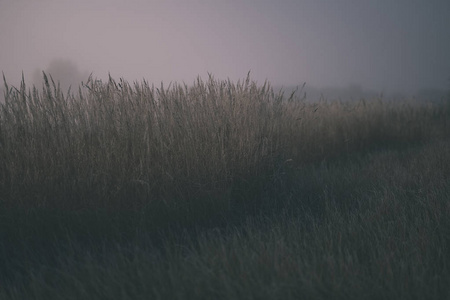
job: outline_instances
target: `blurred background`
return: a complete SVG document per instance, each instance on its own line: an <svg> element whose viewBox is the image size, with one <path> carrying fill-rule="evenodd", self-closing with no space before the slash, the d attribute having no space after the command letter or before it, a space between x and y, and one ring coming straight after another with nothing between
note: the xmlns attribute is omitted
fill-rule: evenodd
<svg viewBox="0 0 450 300"><path fill-rule="evenodd" d="M355 98L375 96L441 98L448 94L450 84L450 0L375 0L277 0L239 0L222 1L190 0L131 0L127 1L105 0L0 0L0 68L9 84L19 85L23 71L27 84L42 85L42 71L46 71L61 82L63 89L77 87L81 80L85 82L91 73L95 78L106 80L109 74L115 79L124 78L130 82L144 79L156 85L175 81L190 84L199 76L206 80L210 72L215 78L236 80L244 78L250 70L252 79L262 84L266 79L277 88L283 87L289 91L296 86L306 84L303 90L308 98Z"/></svg>

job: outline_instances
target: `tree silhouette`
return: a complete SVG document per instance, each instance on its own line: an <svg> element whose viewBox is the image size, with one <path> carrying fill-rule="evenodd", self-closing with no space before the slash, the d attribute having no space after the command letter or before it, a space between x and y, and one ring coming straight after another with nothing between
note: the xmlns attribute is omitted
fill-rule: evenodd
<svg viewBox="0 0 450 300"><path fill-rule="evenodd" d="M44 71L49 77L51 76L55 82L60 84L62 91L67 91L70 86L72 91L76 90L82 81L86 82L89 75L89 72L81 72L73 61L65 59L55 59L50 62L48 67L44 70L38 70L38 69L34 71L32 80L34 85L38 88L42 87L43 81L43 76L42 71Z"/></svg>

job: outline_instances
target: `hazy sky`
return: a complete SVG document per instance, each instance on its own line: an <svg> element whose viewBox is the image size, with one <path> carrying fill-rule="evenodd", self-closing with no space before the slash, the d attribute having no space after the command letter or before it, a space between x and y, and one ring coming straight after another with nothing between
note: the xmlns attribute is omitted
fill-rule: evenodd
<svg viewBox="0 0 450 300"><path fill-rule="evenodd" d="M123 77L129 81L145 78L152 83L179 81L190 83L199 75L206 79L208 71L220 79L230 78L234 80L245 77L251 69L251 78L262 83L266 78L274 85L296 85L305 83L315 86L342 86L357 84L382 92L394 91L409 92L425 87L450 88L450 0L442 0L225 0L218 1L196 0L126 0L0 0L0 68L11 83L18 82L23 70L27 79L37 69L46 69L54 58L74 61L81 72L94 72L95 77L106 79L109 71L114 78Z"/></svg>

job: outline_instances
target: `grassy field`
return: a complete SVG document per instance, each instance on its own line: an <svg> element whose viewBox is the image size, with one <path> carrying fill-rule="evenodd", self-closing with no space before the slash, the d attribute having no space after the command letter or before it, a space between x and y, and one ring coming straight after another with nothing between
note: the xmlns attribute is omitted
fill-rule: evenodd
<svg viewBox="0 0 450 300"><path fill-rule="evenodd" d="M269 83L258 85L248 77L236 83L209 77L207 81L198 80L191 86L177 84L155 87L145 82L130 84L123 80L103 82L91 80L74 93L64 93L44 74L45 84L41 90L6 85L5 103L0 106L0 299L448 299L450 295L450 110L450 98L440 102L392 101L369 99L356 101L310 102L300 92L289 96L273 90Z"/></svg>

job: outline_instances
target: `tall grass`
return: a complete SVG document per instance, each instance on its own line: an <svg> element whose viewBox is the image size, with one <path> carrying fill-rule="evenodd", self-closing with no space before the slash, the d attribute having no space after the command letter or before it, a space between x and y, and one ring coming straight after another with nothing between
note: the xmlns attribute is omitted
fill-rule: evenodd
<svg viewBox="0 0 450 300"><path fill-rule="evenodd" d="M274 91L268 82L259 85L248 77L235 83L209 77L206 82L198 78L191 87L181 83L156 87L145 82L130 84L123 80L103 82L91 79L74 93L63 93L53 79L44 74L44 88L11 87L5 82L5 103L0 106L0 298L11 299L256 299L350 299L447 299L449 294L450 212L448 202L450 187L450 102L432 103L412 101L389 102L382 99L310 102L306 99Z"/></svg>
<svg viewBox="0 0 450 300"><path fill-rule="evenodd" d="M388 143L410 143L425 140L434 135L445 135L449 130L436 132L436 122L443 120L443 115L449 115L448 107L405 102L399 103L387 103L378 98L374 101L309 103L293 94L286 98L282 91L276 93L266 81L261 87L248 78L237 83L214 79L211 75L205 83L199 77L192 86L174 83L166 87L162 84L158 88L145 82L130 84L123 80L117 82L111 78L105 83L91 78L75 95L69 91L65 96L52 78L44 74L45 85L41 91L26 88L23 82L18 90L6 84L5 102L0 108L0 193L3 205L34 207L55 207L67 209L98 208L117 209L141 209L152 203L160 202L167 206L188 209L196 201L211 202L221 209L227 209L241 198L251 202L251 196L275 181L289 167L298 167L307 162L318 161Z"/></svg>
<svg viewBox="0 0 450 300"><path fill-rule="evenodd" d="M135 220L131 217L124 222L111 213L100 219L96 216L76 218L57 214L3 214L0 221L0 299L305 299L448 299L450 278L450 206L448 201L450 193L450 144L448 140L444 142L431 142L423 146L406 149L383 150L357 156L349 161L307 166L296 171L297 184L290 187L292 201L286 209L275 212L244 216L241 221L218 227L204 227L197 231L178 228L164 232L163 245L158 245L146 226L129 225ZM73 232L57 232L72 227L76 224L82 224L89 229L81 238ZM114 236L109 231L108 224L113 224ZM10 232L12 237L1 235Z"/></svg>

